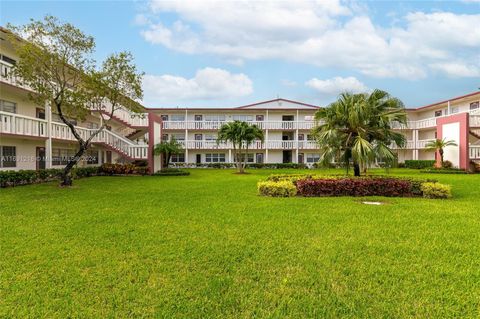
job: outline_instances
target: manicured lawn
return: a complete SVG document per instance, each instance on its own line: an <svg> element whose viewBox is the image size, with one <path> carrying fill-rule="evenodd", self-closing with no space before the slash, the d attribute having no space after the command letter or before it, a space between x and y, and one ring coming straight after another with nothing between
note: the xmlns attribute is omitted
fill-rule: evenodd
<svg viewBox="0 0 480 319"><path fill-rule="evenodd" d="M250 170L250 175L236 176L229 170L192 170L188 177L95 177L76 181L73 189L60 189L53 183L0 190L0 317L42 317L55 318L78 317L179 317L190 318L305 317L416 318L479 317L480 310L480 175L430 175L452 186L454 198L449 200L430 200L418 198L380 198L388 203L382 206L363 205L355 198L264 198L256 195L256 181L274 171ZM392 174L421 176L414 170L397 170Z"/></svg>

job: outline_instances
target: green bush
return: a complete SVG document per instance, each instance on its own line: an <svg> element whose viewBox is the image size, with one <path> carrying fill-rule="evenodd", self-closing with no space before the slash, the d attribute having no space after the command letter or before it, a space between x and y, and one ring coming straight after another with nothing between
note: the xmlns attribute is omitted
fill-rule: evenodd
<svg viewBox="0 0 480 319"><path fill-rule="evenodd" d="M167 168L163 169L154 173L154 175L159 176L185 176L190 175L190 172L184 170L173 168Z"/></svg>
<svg viewBox="0 0 480 319"><path fill-rule="evenodd" d="M426 173L441 174L467 174L469 173L465 170L456 168L427 168L429 169L425 169L421 170L422 173Z"/></svg>
<svg viewBox="0 0 480 319"><path fill-rule="evenodd" d="M451 192L451 187L450 185L446 185L436 182L438 183L436 183L427 182L422 184L421 189L423 193L423 197L425 198L438 199L443 199L452 197Z"/></svg>
<svg viewBox="0 0 480 319"><path fill-rule="evenodd" d="M446 169L450 169L453 168L453 163L451 161L445 160L442 164L442 168Z"/></svg>
<svg viewBox="0 0 480 319"><path fill-rule="evenodd" d="M433 167L436 161L434 160L405 160L405 164L404 162L406 168L416 169L420 169L429 168Z"/></svg>
<svg viewBox="0 0 480 319"><path fill-rule="evenodd" d="M276 182L270 181L261 181L257 183L258 194L263 196L280 197L291 197L296 196L297 192L297 188L292 182L288 181L280 181Z"/></svg>

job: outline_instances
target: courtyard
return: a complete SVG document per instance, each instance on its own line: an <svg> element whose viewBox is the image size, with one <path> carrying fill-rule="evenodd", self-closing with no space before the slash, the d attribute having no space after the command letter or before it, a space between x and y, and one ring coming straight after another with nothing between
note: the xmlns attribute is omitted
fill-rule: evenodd
<svg viewBox="0 0 480 319"><path fill-rule="evenodd" d="M480 201L478 197L479 174L423 174L416 170L400 169L392 170L389 175L433 178L452 186L453 198L447 200L371 197L367 201L381 201L383 205L364 205L361 198L345 197L315 198L273 198L257 196L256 183L271 174L302 172L298 170L248 170L249 174L236 175L233 170L191 169L191 176L95 177L76 180L72 188L58 188L58 182L0 189L0 317L153 317L218 318L261 317L476 317L480 306ZM385 175L385 170L372 170L374 174ZM333 170L315 171L329 175Z"/></svg>

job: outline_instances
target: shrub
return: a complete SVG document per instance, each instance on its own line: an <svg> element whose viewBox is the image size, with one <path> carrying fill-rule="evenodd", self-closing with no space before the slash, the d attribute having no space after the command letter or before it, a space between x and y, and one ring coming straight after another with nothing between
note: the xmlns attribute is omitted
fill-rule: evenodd
<svg viewBox="0 0 480 319"><path fill-rule="evenodd" d="M280 181L276 182L270 181L261 181L257 183L258 195L277 197L294 197L297 193L297 189L293 183L288 181Z"/></svg>
<svg viewBox="0 0 480 319"><path fill-rule="evenodd" d="M120 175L137 174L139 171L142 172L145 170L138 167L133 164L128 163L126 164L114 164L106 163L101 166L99 171L104 174L107 175Z"/></svg>
<svg viewBox="0 0 480 319"><path fill-rule="evenodd" d="M423 173L443 174L467 174L469 173L465 170L456 168L429 168L421 171Z"/></svg>
<svg viewBox="0 0 480 319"><path fill-rule="evenodd" d="M442 163L442 168L446 169L450 169L453 168L453 163L450 161L447 160Z"/></svg>
<svg viewBox="0 0 480 319"><path fill-rule="evenodd" d="M429 168L433 167L436 161L434 160L405 160L405 164L404 162L406 168L417 169Z"/></svg>
<svg viewBox="0 0 480 319"><path fill-rule="evenodd" d="M72 174L74 178L90 177L93 176L98 175L99 171L99 167L77 167L72 170Z"/></svg>
<svg viewBox="0 0 480 319"><path fill-rule="evenodd" d="M421 188L423 193L423 197L427 198L436 199L443 199L452 197L451 192L451 187L450 185L446 185L439 183L435 183L427 182L422 184Z"/></svg>
<svg viewBox="0 0 480 319"><path fill-rule="evenodd" d="M153 175L162 176L185 176L190 175L190 172L187 171L174 168L166 168L159 171L158 171Z"/></svg>
<svg viewBox="0 0 480 319"><path fill-rule="evenodd" d="M298 194L309 197L316 196L382 196L393 197L412 196L412 186L410 181L406 180L391 178L324 178L320 179L302 179L297 181L297 186Z"/></svg>

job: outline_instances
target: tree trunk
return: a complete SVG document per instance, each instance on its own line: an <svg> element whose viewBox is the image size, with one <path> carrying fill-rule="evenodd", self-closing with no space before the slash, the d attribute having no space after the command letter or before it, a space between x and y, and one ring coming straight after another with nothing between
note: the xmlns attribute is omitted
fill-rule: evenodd
<svg viewBox="0 0 480 319"><path fill-rule="evenodd" d="M71 160L66 165L62 174L62 181L60 185L60 186L64 187L68 187L73 185L73 181L71 173L71 171L73 168L78 162L86 150L87 150L88 146L82 145L80 145L80 149L79 150Z"/></svg>
<svg viewBox="0 0 480 319"><path fill-rule="evenodd" d="M444 157L444 152L442 148L440 148L439 151L441 163L441 167L443 167Z"/></svg>
<svg viewBox="0 0 480 319"><path fill-rule="evenodd" d="M360 165L356 162L353 163L354 172L354 176L359 177L360 175Z"/></svg>

